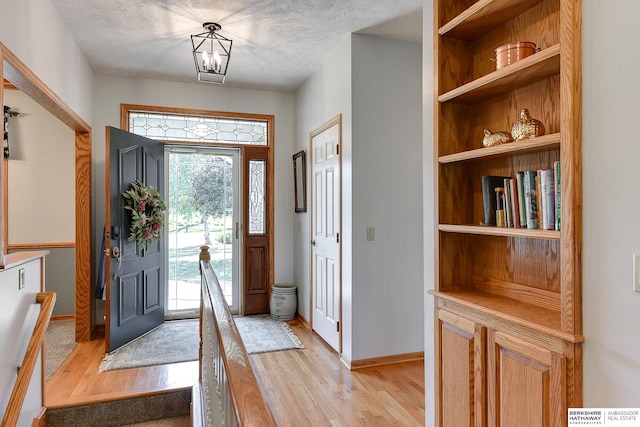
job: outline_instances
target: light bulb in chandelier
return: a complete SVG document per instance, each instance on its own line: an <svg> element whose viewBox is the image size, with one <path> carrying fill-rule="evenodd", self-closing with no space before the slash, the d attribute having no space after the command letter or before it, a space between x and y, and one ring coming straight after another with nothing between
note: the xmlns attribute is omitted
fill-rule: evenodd
<svg viewBox="0 0 640 427"><path fill-rule="evenodd" d="M222 65L222 59L218 51L216 49L211 55L207 51L203 51L202 56L202 70L209 72L220 73Z"/></svg>
<svg viewBox="0 0 640 427"><path fill-rule="evenodd" d="M215 72L219 73L221 69L222 60L218 51L216 49L213 54L213 67Z"/></svg>

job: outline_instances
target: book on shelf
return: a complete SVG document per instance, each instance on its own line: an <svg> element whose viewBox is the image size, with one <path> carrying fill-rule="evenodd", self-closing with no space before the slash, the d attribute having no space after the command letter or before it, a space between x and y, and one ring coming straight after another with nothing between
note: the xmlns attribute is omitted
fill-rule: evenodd
<svg viewBox="0 0 640 427"><path fill-rule="evenodd" d="M555 161L553 165L554 178L555 208L555 230L560 232L561 226L561 166L559 161Z"/></svg>
<svg viewBox="0 0 640 427"><path fill-rule="evenodd" d="M511 178L509 183L510 183L511 204L511 208L513 213L513 226L517 228L521 227L520 215L519 202L519 198L517 182L517 178Z"/></svg>
<svg viewBox="0 0 640 427"><path fill-rule="evenodd" d="M537 219L538 229L544 229L543 217L541 208L542 204L542 194L540 190L541 187L540 182L540 170L537 170L535 177L535 192L537 212Z"/></svg>
<svg viewBox="0 0 640 427"><path fill-rule="evenodd" d="M512 198L511 193L511 186L510 184L511 178L504 178L504 184L503 188L504 200L503 207L505 214L505 222L504 227L513 227L513 213L511 201Z"/></svg>
<svg viewBox="0 0 640 427"><path fill-rule="evenodd" d="M536 171L533 170L523 171L523 182L525 206L526 218L526 228L531 229L538 229L538 212L536 190Z"/></svg>
<svg viewBox="0 0 640 427"><path fill-rule="evenodd" d="M482 176L482 183L484 218L481 224L485 225L503 227L554 230L560 231L560 197L561 185L560 162L554 162L551 169L528 170L517 172L514 177L497 176L489 175Z"/></svg>
<svg viewBox="0 0 640 427"><path fill-rule="evenodd" d="M555 218L555 196L553 170L550 169L539 170L540 182L541 204L540 209L542 216L542 229L554 230L556 225Z"/></svg>
<svg viewBox="0 0 640 427"><path fill-rule="evenodd" d="M502 187L497 187L494 189L496 200L496 209L495 213L496 221L496 226L501 227L506 227L505 209L505 205L504 188Z"/></svg>
<svg viewBox="0 0 640 427"><path fill-rule="evenodd" d="M504 184L504 179L510 177L486 175L488 176L482 176L482 190L484 214L482 225L491 226L497 226L496 217L496 212L497 208L495 188L502 188Z"/></svg>
<svg viewBox="0 0 640 427"><path fill-rule="evenodd" d="M520 171L516 173L516 175L517 197L518 204L519 216L520 227L526 228L527 224L525 207L524 190L524 172Z"/></svg>

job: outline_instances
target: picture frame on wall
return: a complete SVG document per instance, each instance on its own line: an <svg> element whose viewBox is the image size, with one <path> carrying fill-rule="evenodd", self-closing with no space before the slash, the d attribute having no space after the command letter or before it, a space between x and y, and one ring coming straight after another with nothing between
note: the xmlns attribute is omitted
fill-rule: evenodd
<svg viewBox="0 0 640 427"><path fill-rule="evenodd" d="M295 206L295 213L307 212L306 195L306 166L305 151L303 150L293 155L294 188Z"/></svg>

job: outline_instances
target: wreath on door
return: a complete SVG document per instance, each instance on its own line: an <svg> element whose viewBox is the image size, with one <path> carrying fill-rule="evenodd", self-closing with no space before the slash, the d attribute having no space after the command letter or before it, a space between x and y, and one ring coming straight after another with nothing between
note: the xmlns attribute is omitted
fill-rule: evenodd
<svg viewBox="0 0 640 427"><path fill-rule="evenodd" d="M128 241L137 241L139 245L146 248L149 242L160 240L160 233L164 225L164 218L166 206L156 187L145 185L137 181L133 181L129 190L125 191L122 195L126 201L125 209L131 211L130 235Z"/></svg>

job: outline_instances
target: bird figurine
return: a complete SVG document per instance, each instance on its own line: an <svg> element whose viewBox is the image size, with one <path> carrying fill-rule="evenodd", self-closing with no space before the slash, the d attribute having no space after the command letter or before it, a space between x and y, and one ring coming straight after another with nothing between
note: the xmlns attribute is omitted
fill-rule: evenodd
<svg viewBox="0 0 640 427"><path fill-rule="evenodd" d="M492 132L488 129L484 128L484 135L482 143L484 147L488 147L505 143L512 141L512 137L508 132L504 131Z"/></svg>
<svg viewBox="0 0 640 427"><path fill-rule="evenodd" d="M519 120L514 123L511 133L514 141L533 138L544 135L545 131L544 125L537 119L530 117L528 109L521 109Z"/></svg>

